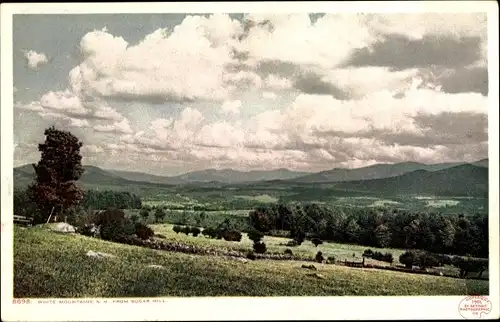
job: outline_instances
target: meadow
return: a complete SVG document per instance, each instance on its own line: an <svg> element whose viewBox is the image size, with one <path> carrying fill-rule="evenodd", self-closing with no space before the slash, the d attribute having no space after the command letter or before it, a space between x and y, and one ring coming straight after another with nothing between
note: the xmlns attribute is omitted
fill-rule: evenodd
<svg viewBox="0 0 500 322"><path fill-rule="evenodd" d="M244 262L224 257L193 255L155 250L109 242L80 235L55 233L43 225L30 228L14 227L14 298L124 297L185 296L335 296L351 295L366 296L387 295L396 296L489 294L488 281L471 280L387 271L351 268L335 265L315 264L318 269L314 274L300 267L305 262L261 260ZM344 250L338 245L320 245L327 251L341 257L357 250L350 245ZM184 238L186 242L189 237L174 236L168 225L153 226L159 232L167 234L169 238ZM117 257L98 259L86 256L89 250L108 253ZM204 243L217 242L201 237L191 237L191 242ZM265 236L271 248L279 249L279 241ZM314 246L304 243L301 251L310 252ZM245 238L241 245L248 243Z"/></svg>

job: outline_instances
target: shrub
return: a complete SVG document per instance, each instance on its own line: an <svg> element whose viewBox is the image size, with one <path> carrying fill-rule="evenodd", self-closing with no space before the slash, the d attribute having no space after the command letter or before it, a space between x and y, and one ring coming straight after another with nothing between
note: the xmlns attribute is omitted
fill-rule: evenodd
<svg viewBox="0 0 500 322"><path fill-rule="evenodd" d="M322 242L319 238L312 238L311 241L315 246L316 247L321 244L323 244L323 240Z"/></svg>
<svg viewBox="0 0 500 322"><path fill-rule="evenodd" d="M460 271L459 275L461 278L465 278L469 272L478 272L480 278L484 271L488 269L488 259L482 259L464 258L456 256L452 260L453 265L458 268Z"/></svg>
<svg viewBox="0 0 500 322"><path fill-rule="evenodd" d="M327 259L327 263L334 264L335 262L335 257L333 256L329 256Z"/></svg>
<svg viewBox="0 0 500 322"><path fill-rule="evenodd" d="M133 214L130 216L130 220L135 223L139 220L139 216L137 214Z"/></svg>
<svg viewBox="0 0 500 322"><path fill-rule="evenodd" d="M399 258L399 262L405 265L406 268L412 268L412 267L416 262L417 256L415 252L413 251L406 251L406 252L400 255Z"/></svg>
<svg viewBox="0 0 500 322"><path fill-rule="evenodd" d="M259 243L264 236L264 234L263 233L257 230L252 230L248 232L248 236L250 240L251 240L255 243Z"/></svg>
<svg viewBox="0 0 500 322"><path fill-rule="evenodd" d="M183 234L189 235L191 232L191 227L187 226L183 227L182 226L180 232L185 233Z"/></svg>
<svg viewBox="0 0 500 322"><path fill-rule="evenodd" d="M288 249L285 249L284 253L288 255L292 256L293 254L292 250L287 248Z"/></svg>
<svg viewBox="0 0 500 322"><path fill-rule="evenodd" d="M372 253L371 258L377 260L390 263L393 263L394 259L393 260L393 256L391 253L387 253L383 254L382 253L377 251Z"/></svg>
<svg viewBox="0 0 500 322"><path fill-rule="evenodd" d="M206 236L211 238L215 238L217 235L217 233L215 229L211 227L206 227L208 228L203 229L202 234Z"/></svg>
<svg viewBox="0 0 500 322"><path fill-rule="evenodd" d="M121 210L110 208L105 211L101 211L96 214L94 218L94 224L99 227L100 235L101 238L107 240L115 240L117 237L125 235L131 235L135 233L135 228L133 224L130 220L125 217L125 213Z"/></svg>
<svg viewBox="0 0 500 322"><path fill-rule="evenodd" d="M149 213L150 207L145 208L141 209L140 213L139 213L141 218L142 216L143 220L147 220L149 217Z"/></svg>
<svg viewBox="0 0 500 322"><path fill-rule="evenodd" d="M362 256L365 257L371 258L373 255L373 251L371 249L367 249L363 252Z"/></svg>
<svg viewBox="0 0 500 322"><path fill-rule="evenodd" d="M318 263L322 263L324 260L324 259L323 255L321 251L318 251L315 257L315 259Z"/></svg>
<svg viewBox="0 0 500 322"><path fill-rule="evenodd" d="M142 223L136 223L135 226L135 234L136 234L138 238L145 240L146 240L154 236L154 232L151 228L146 225Z"/></svg>
<svg viewBox="0 0 500 322"><path fill-rule="evenodd" d="M221 232L221 234L224 240L229 241L235 241L240 242L242 238L242 236L241 232L234 230L229 230Z"/></svg>
<svg viewBox="0 0 500 322"><path fill-rule="evenodd" d="M265 243L260 241L258 242L254 242L253 247L254 252L257 253L262 254L266 252L267 248Z"/></svg>
<svg viewBox="0 0 500 322"><path fill-rule="evenodd" d="M248 252L246 256L247 258L251 260L255 260L256 259L256 255L252 252Z"/></svg>
<svg viewBox="0 0 500 322"><path fill-rule="evenodd" d="M438 260L435 256L431 254L426 252L421 252L423 253L418 254L416 259L417 263L416 264L422 269L434 267L439 265L439 261Z"/></svg>
<svg viewBox="0 0 500 322"><path fill-rule="evenodd" d="M173 231L178 234L178 233L182 231L182 227L178 226L179 225L174 225L173 227Z"/></svg>
<svg viewBox="0 0 500 322"><path fill-rule="evenodd" d="M200 234L201 230L197 227L190 227L190 233L195 237L196 237Z"/></svg>

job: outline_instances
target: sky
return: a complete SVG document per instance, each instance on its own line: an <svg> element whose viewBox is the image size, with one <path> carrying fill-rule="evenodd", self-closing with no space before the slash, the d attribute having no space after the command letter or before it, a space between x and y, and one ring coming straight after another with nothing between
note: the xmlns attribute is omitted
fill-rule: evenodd
<svg viewBox="0 0 500 322"><path fill-rule="evenodd" d="M171 175L209 168L230 168L242 171L287 168L291 170L315 172L339 167L352 168L380 163L413 162L431 163L473 161L488 158L488 90L486 13L330 14L143 14L15 15L13 21L14 117L14 166L36 162L41 158L36 146L44 140L44 129L51 126L70 131L82 141L83 163L105 168Z"/></svg>

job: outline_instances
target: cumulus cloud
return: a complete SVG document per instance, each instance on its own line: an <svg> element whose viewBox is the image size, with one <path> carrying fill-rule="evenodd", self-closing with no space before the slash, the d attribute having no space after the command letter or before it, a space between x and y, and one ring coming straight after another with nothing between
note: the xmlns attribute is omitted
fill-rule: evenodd
<svg viewBox="0 0 500 322"><path fill-rule="evenodd" d="M27 64L30 69L37 69L41 66L45 64L49 61L47 56L43 53L39 53L33 50L24 50L23 53L25 60Z"/></svg>
<svg viewBox="0 0 500 322"><path fill-rule="evenodd" d="M242 105L242 102L239 100L235 100L233 101L227 101L223 103L221 107L221 111L226 114L236 114L236 115L240 113L240 109Z"/></svg>
<svg viewBox="0 0 500 322"><path fill-rule="evenodd" d="M221 14L206 16L187 16L178 26L154 30L136 43L130 43L121 36L105 29L89 32L78 42L82 60L69 71L67 90L53 90L28 103L15 102L19 110L29 110L47 120L59 120L68 126L99 137L84 150L92 159L109 153L133 160L142 153L146 161L197 167L223 166L245 168L272 168L285 167L304 170L320 170L337 166L360 166L383 162L417 161L422 162L444 162L487 157L487 115L486 20L484 14L326 14L313 19L307 14L274 15L248 14L240 21Z"/></svg>
<svg viewBox="0 0 500 322"><path fill-rule="evenodd" d="M169 101L220 100L226 97L230 88L225 79L228 75L224 73L225 65L233 62L232 47L233 39L241 27L239 23L225 15L213 15L208 18L200 16L188 16L171 31L167 29L159 29L148 35L136 45L129 45L122 37L114 36L104 30L96 30L85 35L79 44L84 61L70 72L70 81L74 91L82 91L90 95L128 100L136 100L157 103Z"/></svg>

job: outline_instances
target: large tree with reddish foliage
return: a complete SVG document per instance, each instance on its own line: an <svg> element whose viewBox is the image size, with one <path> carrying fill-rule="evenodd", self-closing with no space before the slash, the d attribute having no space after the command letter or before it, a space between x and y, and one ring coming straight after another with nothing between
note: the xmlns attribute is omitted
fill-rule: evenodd
<svg viewBox="0 0 500 322"><path fill-rule="evenodd" d="M51 214L54 221L67 209L80 203L83 198L83 190L76 185L76 181L80 178L84 171L81 163L82 157L79 152L83 144L71 132L57 130L55 127L50 127L43 132L46 137L45 143L39 145L38 149L41 153L41 158L37 165L33 164L36 176L35 181L28 189L30 196L39 208L42 215L40 218L35 218L35 223L40 223L46 221Z"/></svg>

